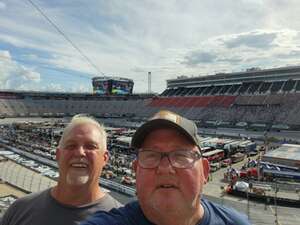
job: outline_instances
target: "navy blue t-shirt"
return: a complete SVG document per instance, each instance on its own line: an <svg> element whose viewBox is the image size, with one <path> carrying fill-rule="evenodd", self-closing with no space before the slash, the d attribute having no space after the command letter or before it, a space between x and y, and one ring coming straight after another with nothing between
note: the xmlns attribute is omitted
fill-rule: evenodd
<svg viewBox="0 0 300 225"><path fill-rule="evenodd" d="M108 212L101 211L97 212L86 220L85 222L81 223L81 225L154 225L144 215L137 201L135 201L125 205L125 206L117 209L113 209ZM250 223L244 215L231 208L226 207L216 204L205 199L201 200L204 210L204 215L197 225L250 225Z"/></svg>

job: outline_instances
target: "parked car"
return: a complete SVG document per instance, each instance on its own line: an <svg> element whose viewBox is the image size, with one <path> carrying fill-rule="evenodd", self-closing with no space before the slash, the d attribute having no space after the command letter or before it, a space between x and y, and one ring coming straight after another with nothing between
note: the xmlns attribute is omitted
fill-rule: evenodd
<svg viewBox="0 0 300 225"><path fill-rule="evenodd" d="M226 167L232 164L232 160L229 158L222 160L221 163L221 167Z"/></svg>
<svg viewBox="0 0 300 225"><path fill-rule="evenodd" d="M256 151L251 151L247 153L248 158L250 156L254 156L258 154L258 152Z"/></svg>
<svg viewBox="0 0 300 225"><path fill-rule="evenodd" d="M239 152L231 156L232 163L236 163L244 160L245 156L245 154Z"/></svg>
<svg viewBox="0 0 300 225"><path fill-rule="evenodd" d="M127 176L126 175L122 177L121 182L123 184L128 185L132 186L130 185L135 185L135 181L136 183L135 179L131 178L133 177Z"/></svg>
<svg viewBox="0 0 300 225"><path fill-rule="evenodd" d="M214 172L220 169L221 165L219 162L215 162L217 163L210 163L210 171L213 172Z"/></svg>

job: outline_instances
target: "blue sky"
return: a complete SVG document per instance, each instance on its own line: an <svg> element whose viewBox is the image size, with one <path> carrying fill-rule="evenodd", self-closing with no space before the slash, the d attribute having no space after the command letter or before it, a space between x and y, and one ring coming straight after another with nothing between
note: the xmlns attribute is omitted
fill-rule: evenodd
<svg viewBox="0 0 300 225"><path fill-rule="evenodd" d="M214 74L220 72L242 71L251 67L269 68L290 65L300 65L300 1L296 0L201 0L167 0L163 1L159 0L108 0L32 0L79 49L88 57L95 67L85 60L64 38L32 5L29 0L0 0L0 89L75 92L92 92L91 77L102 75L124 77L133 79L135 83L134 92L139 93L147 91L147 72L152 71L152 91L160 93L166 88L166 80L175 78L180 75L193 76Z"/></svg>

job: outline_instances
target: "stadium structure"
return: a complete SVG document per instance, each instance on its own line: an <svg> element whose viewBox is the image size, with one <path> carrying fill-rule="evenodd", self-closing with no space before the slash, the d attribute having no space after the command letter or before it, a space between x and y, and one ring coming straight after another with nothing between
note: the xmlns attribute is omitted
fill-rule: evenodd
<svg viewBox="0 0 300 225"><path fill-rule="evenodd" d="M132 94L133 81L124 79L117 79L113 80L103 77L93 78L94 93L44 93L40 92L0 91L0 113L1 117L70 116L77 113L87 113L95 116L122 117L130 115L139 118L148 117L160 109L166 109L174 111L196 121L202 125L250 127L257 129L300 129L300 123L300 66L286 67L267 69L252 68L243 72L227 73L219 73L207 76L190 77L182 76L175 79L167 80L167 88L160 95L146 94ZM112 91L121 83L128 92L116 92Z"/></svg>

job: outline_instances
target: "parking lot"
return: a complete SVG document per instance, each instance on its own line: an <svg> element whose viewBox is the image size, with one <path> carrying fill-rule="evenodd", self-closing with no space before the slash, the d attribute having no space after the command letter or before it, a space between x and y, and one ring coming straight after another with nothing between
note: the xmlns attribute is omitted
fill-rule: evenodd
<svg viewBox="0 0 300 225"><path fill-rule="evenodd" d="M7 182L20 188L15 190L17 191L24 190L23 195L27 192L34 192L48 188L54 185L56 181L54 180L58 175L56 170L50 167L29 159L25 158L13 153L5 152L5 149L0 149L7 159L8 158L11 160L0 162L0 177ZM210 179L204 190L204 195L208 198L218 203L231 206L244 213L249 216L253 224L275 224L275 206L249 201L247 199L230 195L224 195L223 189L220 187L225 187L226 183L223 182L224 173L227 167L218 169L210 175ZM279 224L285 224L287 225L300 223L300 218L296 212L299 209L277 206ZM122 194L111 191L112 195L124 203L134 199ZM243 161L232 165L233 168L240 169L246 161L247 159ZM7 191L3 191L3 193L11 194L8 187ZM116 161L118 166L123 163ZM131 160L123 160L127 162ZM21 193L18 197L22 196Z"/></svg>

